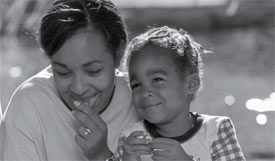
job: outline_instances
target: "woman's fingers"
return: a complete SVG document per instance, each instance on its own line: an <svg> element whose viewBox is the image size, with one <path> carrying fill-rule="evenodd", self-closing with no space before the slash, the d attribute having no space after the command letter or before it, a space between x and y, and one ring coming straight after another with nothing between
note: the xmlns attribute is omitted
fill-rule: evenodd
<svg viewBox="0 0 275 161"><path fill-rule="evenodd" d="M93 120L84 113L80 111L74 111L73 114L76 118L82 125L82 127L85 127L85 130L87 128L91 130L92 131L98 131L99 129L95 122L93 121L95 120Z"/></svg>
<svg viewBox="0 0 275 161"><path fill-rule="evenodd" d="M88 149L87 140L86 142L85 138L81 137L83 136L77 135L76 134L75 139L76 143L81 147L81 149L85 150Z"/></svg>
<svg viewBox="0 0 275 161"><path fill-rule="evenodd" d="M74 116L86 127L90 129L99 129L105 131L107 128L106 124L103 120L92 108L87 106L88 105L82 104L77 107L78 110L74 111Z"/></svg>
<svg viewBox="0 0 275 161"><path fill-rule="evenodd" d="M87 129L87 128L80 126L82 127L79 127L78 131L79 133L78 134L85 139L87 139L87 136L91 135L93 131L91 129Z"/></svg>
<svg viewBox="0 0 275 161"><path fill-rule="evenodd" d="M95 158L95 156L103 156L105 152L106 153L109 153L110 151L107 144L107 126L105 123L97 113L93 111L93 109L84 104L82 104L76 108L79 108L73 112L73 114L76 118L83 125L81 125L78 130L78 134L74 137L77 143L81 148L87 158Z"/></svg>

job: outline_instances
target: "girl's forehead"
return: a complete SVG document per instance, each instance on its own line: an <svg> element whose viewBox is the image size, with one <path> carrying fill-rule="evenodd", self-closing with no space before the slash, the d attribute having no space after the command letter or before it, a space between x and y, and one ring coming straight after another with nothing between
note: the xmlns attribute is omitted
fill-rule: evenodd
<svg viewBox="0 0 275 161"><path fill-rule="evenodd" d="M172 53L173 51L171 50L159 47L157 47L151 46L153 47L148 46L140 50L132 56L130 62L130 66L133 64L139 64L139 66L140 66L146 62L152 63L151 64L152 67L163 66L163 65L166 66L170 67L174 65L175 63L173 53Z"/></svg>
<svg viewBox="0 0 275 161"><path fill-rule="evenodd" d="M157 59L158 58L163 59L167 59L168 62L169 59L172 60L171 57L172 59L175 55L174 51L170 49L154 45L147 45L142 48L135 54L133 55L139 55L143 56L147 55L148 56L152 56Z"/></svg>
<svg viewBox="0 0 275 161"><path fill-rule="evenodd" d="M183 63L181 60L177 61L178 57L176 51L168 48L160 47L156 45L148 45L143 48L133 55L130 61L130 65L138 63L140 67L145 61L148 62L148 60L151 64L151 68L156 67L163 68L176 71L180 73L183 69L184 64L180 65L179 64L179 63Z"/></svg>

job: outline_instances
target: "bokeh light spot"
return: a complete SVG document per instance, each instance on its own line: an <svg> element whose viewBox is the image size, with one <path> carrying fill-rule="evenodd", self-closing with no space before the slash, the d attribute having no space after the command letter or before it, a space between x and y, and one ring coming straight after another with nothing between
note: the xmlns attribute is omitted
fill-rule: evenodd
<svg viewBox="0 0 275 161"><path fill-rule="evenodd" d="M13 78L16 78L21 76L22 74L22 69L20 67L16 66L11 68L10 67L8 74L9 72L9 76Z"/></svg>
<svg viewBox="0 0 275 161"><path fill-rule="evenodd" d="M275 93L271 93L269 98L262 99L256 98L254 98L247 100L246 104L246 108L250 110L253 110L258 112L262 112L275 111Z"/></svg>
<svg viewBox="0 0 275 161"><path fill-rule="evenodd" d="M258 108L259 109L263 102L261 99L252 98L254 99L249 99L246 103L246 105L247 109L252 110L256 110L256 112Z"/></svg>
<svg viewBox="0 0 275 161"><path fill-rule="evenodd" d="M256 118L256 120L259 125L263 125L267 123L267 119L266 115L262 114L258 114Z"/></svg>
<svg viewBox="0 0 275 161"><path fill-rule="evenodd" d="M271 100L275 100L275 92L273 93L271 93L270 96Z"/></svg>
<svg viewBox="0 0 275 161"><path fill-rule="evenodd" d="M234 104L235 103L235 99L234 96L230 95L229 95L225 97L225 103L230 106Z"/></svg>

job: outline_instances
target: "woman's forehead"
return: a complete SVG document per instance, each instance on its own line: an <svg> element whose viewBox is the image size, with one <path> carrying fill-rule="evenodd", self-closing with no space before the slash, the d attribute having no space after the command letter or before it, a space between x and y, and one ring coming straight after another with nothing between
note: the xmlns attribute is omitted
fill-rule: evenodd
<svg viewBox="0 0 275 161"><path fill-rule="evenodd" d="M57 52L62 51L70 52L71 51L77 51L81 52L82 50L84 53L85 49L87 51L99 51L101 52L107 50L108 48L105 41L106 41L104 37L100 33L96 32L80 32L76 33L71 37L65 41L65 42Z"/></svg>
<svg viewBox="0 0 275 161"><path fill-rule="evenodd" d="M86 64L89 62L98 62L113 61L113 57L105 42L105 41L104 37L96 32L80 32L82 33L75 34L65 42L59 50L51 57L51 61L53 62L57 62L68 65L75 65Z"/></svg>

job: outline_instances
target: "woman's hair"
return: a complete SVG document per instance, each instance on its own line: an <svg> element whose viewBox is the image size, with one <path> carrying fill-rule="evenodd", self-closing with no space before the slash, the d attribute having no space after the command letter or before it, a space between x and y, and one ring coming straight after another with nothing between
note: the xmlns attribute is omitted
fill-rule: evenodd
<svg viewBox="0 0 275 161"><path fill-rule="evenodd" d="M148 30L144 33L134 38L129 44L126 49L126 52L124 56L122 66L123 64L123 70L127 72L129 68L129 64L131 60L132 54L137 54L143 48L149 45L155 46L172 50L173 52L168 52L174 59L176 65L181 73L186 73L186 72L190 74L194 73L198 73L201 78L202 74L202 68L203 64L201 58L201 54L205 52L201 45L194 41L190 34L185 31L181 29L179 30L165 26L162 27L152 28Z"/></svg>
<svg viewBox="0 0 275 161"><path fill-rule="evenodd" d="M51 7L48 12L42 19L40 30L40 43L46 54L49 58L53 55L59 50L66 40L73 36L75 33L81 29L87 29L94 28L98 31L102 33L106 39L106 44L110 50L114 55L115 61L120 61L123 52L117 52L120 46L122 40L126 45L127 41L127 34L125 25L123 19L113 2L106 0L56 0Z"/></svg>

